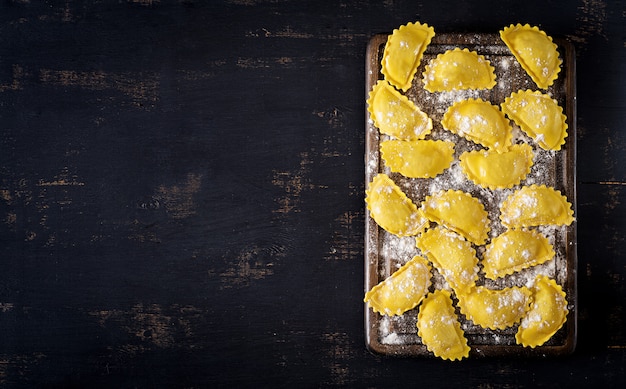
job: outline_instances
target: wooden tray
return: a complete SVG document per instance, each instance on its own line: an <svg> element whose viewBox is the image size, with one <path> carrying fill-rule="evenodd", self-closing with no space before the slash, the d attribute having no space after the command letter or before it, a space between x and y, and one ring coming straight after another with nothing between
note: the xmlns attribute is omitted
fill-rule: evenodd
<svg viewBox="0 0 626 389"><path fill-rule="evenodd" d="M437 34L427 48L411 88L405 94L433 119L433 131L429 138L436 139L445 135L440 120L449 106L456 101L469 97L482 98L498 105L513 92L523 89L539 90L497 34ZM576 280L577 256L576 221L567 227L541 227L541 231L550 239L556 253L555 258L538 267L495 281L485 279L481 269L478 284L494 288L523 285L538 272L550 275L562 286L567 295L569 313L565 325L545 344L533 349L517 345L515 341L516 326L503 330L487 330L473 324L457 311L471 350L470 357L483 356L540 356L569 354L575 349L577 325L577 291ZM571 203L576 217L576 104L575 55L572 44L565 40L554 38L563 62L559 78L547 91L562 106L567 117L568 137L561 151L547 152L540 149L513 124L515 140L523 139L532 145L536 153L535 164L523 184L545 184L561 191ZM467 92L431 93L424 90L421 75L426 64L437 55L455 47L467 48L485 56L495 68L498 83L493 89ZM365 305L365 331L367 348L372 352L397 356L432 356L417 334L417 308L401 316L389 317L375 313ZM368 213L366 219L365 244L365 291L369 290L418 253L413 238L399 238L379 228ZM366 111L366 151L365 158L366 186L377 173L387 173L417 205L434 187L431 179L409 179L389 171L379 157L379 142L387 137L381 135ZM457 179L451 188L465 190L482 200L492 221L492 235L504 231L498 222L499 204L512 190L495 191L489 194L466 179L462 184ZM383 78L380 66L387 35L382 34L372 37L367 48L365 100L376 81ZM458 156L463 152L477 147L457 136L455 151L455 163L438 181L453 180L444 175L453 175L458 166ZM443 285L443 278L434 270L432 290ZM478 257L482 257L482 247L477 247Z"/></svg>

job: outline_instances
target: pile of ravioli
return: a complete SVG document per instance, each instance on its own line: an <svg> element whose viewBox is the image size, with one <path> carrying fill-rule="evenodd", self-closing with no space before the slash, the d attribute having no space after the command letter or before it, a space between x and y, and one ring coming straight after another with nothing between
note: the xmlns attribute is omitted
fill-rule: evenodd
<svg viewBox="0 0 626 389"><path fill-rule="evenodd" d="M564 325L568 312L566 294L554 278L540 274L525 285L493 290L477 283L481 271L487 279L496 280L542 264L554 258L555 252L548 238L541 233L540 226L569 226L574 220L571 202L559 191L546 185L522 184L532 168L535 147L559 153L566 140L568 128L562 106L545 91L558 78L562 62L553 39L537 27L518 24L500 30L501 39L538 88L515 91L498 106L482 99L470 98L454 102L448 107L441 121L442 128L477 145L479 149L463 152L458 160L464 176L478 186L491 191L510 190L511 194L498 204L500 222L505 231L490 238L491 220L481 200L462 190L439 190L420 199L411 199L386 173L378 173L368 185L365 198L369 215L383 230L400 237L413 237L419 253L366 293L364 300L373 311L386 316L402 315L409 310L418 309L417 332L426 348L436 356L448 360L459 360L469 356L470 349L457 312L476 325L491 330L517 328L515 338L519 345L532 348L543 345ZM381 64L383 79L374 84L367 101L370 118L381 134L380 153L386 167L392 172L411 179L430 179L442 174L455 160L455 141L429 139L433 128L432 118L405 94L411 88L424 53L435 34L433 27L417 22L404 25L393 31L386 42ZM425 65L420 84L429 93L492 88L497 84L494 68L484 56L464 48L457 47L436 56ZM512 144L512 120L531 141ZM438 272L446 281L444 287L433 288L433 272Z"/></svg>

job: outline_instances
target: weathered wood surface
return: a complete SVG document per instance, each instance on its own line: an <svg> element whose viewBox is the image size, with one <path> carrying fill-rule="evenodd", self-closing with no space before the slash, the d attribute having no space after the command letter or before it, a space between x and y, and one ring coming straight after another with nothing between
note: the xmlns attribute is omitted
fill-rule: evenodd
<svg viewBox="0 0 626 389"><path fill-rule="evenodd" d="M86 1L42 2L18 0L0 4L0 347L0 386L198 387L210 385L333 386L385 386L388 382L427 385L462 384L485 387L560 386L589 384L620 386L626 382L626 257L624 253L626 210L626 94L626 8L623 1L526 1L522 7L511 1L365 2L298 2L274 0L188 1ZM426 21L440 31L492 32L517 21L541 25L548 33L566 37L576 45L578 84L578 348L573 355L555 359L501 359L469 360L451 365L432 359L389 359L365 351L363 325L364 57L368 37L414 20Z"/></svg>

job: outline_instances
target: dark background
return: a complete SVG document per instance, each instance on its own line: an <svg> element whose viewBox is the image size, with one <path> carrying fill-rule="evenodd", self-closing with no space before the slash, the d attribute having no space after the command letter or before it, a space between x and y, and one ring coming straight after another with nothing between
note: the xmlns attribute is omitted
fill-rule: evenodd
<svg viewBox="0 0 626 389"><path fill-rule="evenodd" d="M622 386L626 380L626 257L624 253L626 214L626 6L624 1L311 1L251 0L211 1L4 1L0 10L0 387L193 387L222 386L323 387L327 386L522 387ZM573 355L555 358L468 359L456 364L435 359L388 358L370 354L365 348L363 320L365 49L371 35L390 31L410 21L427 22L439 32L495 32L512 23L530 23L572 41L577 49L578 98L578 346Z"/></svg>

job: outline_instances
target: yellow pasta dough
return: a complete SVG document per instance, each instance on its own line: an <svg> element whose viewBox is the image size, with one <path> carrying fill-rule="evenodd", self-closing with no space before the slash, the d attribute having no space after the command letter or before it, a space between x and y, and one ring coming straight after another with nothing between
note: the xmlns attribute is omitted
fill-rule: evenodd
<svg viewBox="0 0 626 389"><path fill-rule="evenodd" d="M484 274L487 278L496 279L546 262L554 257L555 253L548 239L539 232L532 230L516 230L508 230L492 240L490 244L486 246L485 254L482 261Z"/></svg>
<svg viewBox="0 0 626 389"><path fill-rule="evenodd" d="M416 245L421 251L434 265L438 271L455 291L463 291L472 288L478 278L478 261L475 251L470 243L457 234L442 227L438 226L428 230L416 238Z"/></svg>
<svg viewBox="0 0 626 389"><path fill-rule="evenodd" d="M381 71L387 81L399 89L406 91L410 88L413 79L425 51L435 34L434 29L426 24L417 23L409 23L394 30L388 38L383 54Z"/></svg>
<svg viewBox="0 0 626 389"><path fill-rule="evenodd" d="M460 157L460 165L464 174L477 185L488 188L493 190L509 188L520 183L527 175L530 171L533 164L533 155L532 147L527 144L517 144L512 146L509 150L499 153L492 150L480 150L464 152Z"/></svg>
<svg viewBox="0 0 626 389"><path fill-rule="evenodd" d="M537 27L526 24L524 25L519 24L515 25L512 24L500 31L501 38L511 51L523 68L537 85L539 88L546 89L556 80L561 69L562 60L559 57L557 46L553 41L551 37Z"/></svg>
<svg viewBox="0 0 626 389"><path fill-rule="evenodd" d="M543 345L547 341L561 328L566 321L568 312L566 296L560 285L557 284L555 280L543 275L538 275L532 288L533 294L533 300L531 308L528 312L522 319L515 338L517 343L530 348Z"/></svg>
<svg viewBox="0 0 626 389"><path fill-rule="evenodd" d="M531 299L531 291L526 287L511 287L499 290L492 290L482 286L477 286L467 293L463 293L458 295L460 310L466 317L474 323L484 328L494 329L504 329L510 327L519 322L523 315L527 312Z"/></svg>
<svg viewBox="0 0 626 389"><path fill-rule="evenodd" d="M448 190L446 191L440 191L430 196L426 197L421 206L424 215L430 220L446 227L460 234L470 241L478 245L484 244L487 239L490 228L490 222L488 214L480 200L463 191Z"/></svg>
<svg viewBox="0 0 626 389"><path fill-rule="evenodd" d="M399 139L412 140L422 139L431 132L433 127L431 119L410 100L390 85L387 81L379 80L370 93L367 102L368 106L368 110L375 125L382 133Z"/></svg>
<svg viewBox="0 0 626 389"><path fill-rule="evenodd" d="M386 344L405 348L405 336L414 337L401 326L416 321L409 311L417 309L417 335L428 351L445 360L460 360L469 356L470 350L464 329L475 335L479 352L488 351L489 341L483 336L503 336L504 341L495 338L496 348L535 347L545 344L565 324L568 313L566 295L554 279L540 273L554 265L561 278L561 258L555 259L555 245L568 239L561 236L565 229L538 229L533 227L570 225L575 220L572 205L561 192L543 184L558 185L562 173L543 175L543 171L560 167L555 155L566 143L568 124L563 108L551 95L567 98L562 91L550 88L558 78L563 63L553 39L538 28L520 24L505 27L499 35L521 66L509 61L511 53L496 52L481 45L475 45L477 51L450 46L444 37L434 50L440 53L424 65L424 55L435 34L433 27L416 22L401 26L388 36L380 62L382 78L369 91L367 106L370 121L382 134L376 140L378 147L367 161L368 173L387 171L374 176L365 192L368 216L387 232L400 237L415 237L416 255L396 238L377 230L380 235L366 240L383 253L405 263L366 292L363 300L374 313L391 317L377 324ZM379 272L391 265L388 259L372 259L368 253L369 271ZM517 89L515 80L530 81L523 72L537 85L537 91ZM435 129L427 112L441 115L441 127ZM497 80L494 64L512 79ZM376 70L371 70L369 81L381 77ZM422 68L423 89L415 73ZM531 181L538 184L523 186L532 169ZM500 92L474 90L494 88L497 84ZM423 200L417 206L411 198ZM419 344L419 340L410 339L410 344Z"/></svg>
<svg viewBox="0 0 626 389"><path fill-rule="evenodd" d="M512 129L511 125L499 107L481 99L468 99L457 102L448 108L441 121L444 128L449 131L488 148L501 152L507 151L511 144L512 134Z"/></svg>
<svg viewBox="0 0 626 389"><path fill-rule="evenodd" d="M467 49L456 48L440 54L426 65L423 75L424 88L430 92L437 92L470 89L492 89L496 84L496 80L495 69L485 57Z"/></svg>
<svg viewBox="0 0 626 389"><path fill-rule="evenodd" d="M367 208L370 212L370 216L375 220L378 225L390 233L400 236L411 236L419 234L426 228L428 221L421 213L417 207L395 183L385 174L377 174L370 184L369 188L366 192L366 198Z"/></svg>
<svg viewBox="0 0 626 389"><path fill-rule="evenodd" d="M500 207L500 218L503 225L509 228L524 227L530 227L544 225L569 225L574 221L573 212L571 205L561 193L553 188L542 185L540 186L534 185L523 187L517 190L507 197L502 203Z"/></svg>
<svg viewBox="0 0 626 389"><path fill-rule="evenodd" d="M451 296L449 291L437 290L425 298L419 310L417 325L418 333L427 349L436 356L446 360L460 360L469 356L470 349L452 304Z"/></svg>
<svg viewBox="0 0 626 389"><path fill-rule="evenodd" d="M546 150L560 150L565 141L568 126L566 122L566 116L558 102L549 96L538 91L525 90L512 93L501 105L502 111L518 125L527 135L535 140L540 147Z"/></svg>
<svg viewBox="0 0 626 389"><path fill-rule="evenodd" d="M408 262L390 276L375 286L366 293L364 300L375 312L389 316L400 315L407 311L416 307L423 299L426 295L431 284L431 270L430 265L426 259L419 256L415 256Z"/></svg>
<svg viewBox="0 0 626 389"><path fill-rule="evenodd" d="M398 172L407 177L414 178L431 178L440 174L452 164L454 152L454 143L449 141L422 140L412 141L390 140L380 142L381 155L385 162L392 172Z"/></svg>

